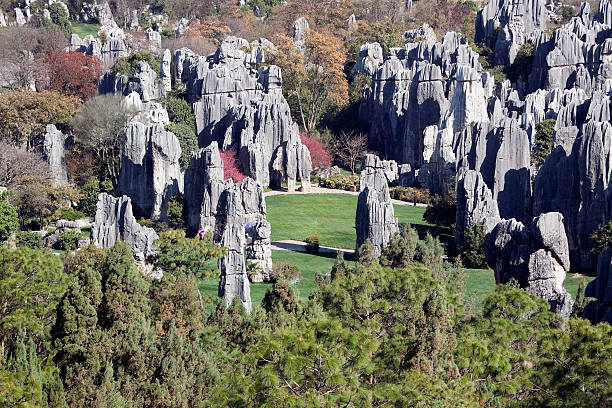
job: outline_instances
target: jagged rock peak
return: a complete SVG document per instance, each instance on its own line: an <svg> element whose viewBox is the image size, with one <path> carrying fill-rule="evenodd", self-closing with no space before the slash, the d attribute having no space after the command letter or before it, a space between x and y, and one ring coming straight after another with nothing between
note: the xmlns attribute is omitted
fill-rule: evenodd
<svg viewBox="0 0 612 408"><path fill-rule="evenodd" d="M65 150L64 146L65 142L65 135L52 124L46 125L43 143L43 157L49 165L51 172L52 179L55 185L59 186L66 185L68 181L65 159Z"/></svg>
<svg viewBox="0 0 612 408"><path fill-rule="evenodd" d="M399 230L398 221L394 214L394 209L390 198L384 163L376 155L368 154L363 158L360 179L360 191L356 213L355 223L357 235L356 247L357 251L368 238L374 247L374 257L380 256L383 247L387 245L395 233Z"/></svg>
<svg viewBox="0 0 612 408"><path fill-rule="evenodd" d="M154 241L159 238L155 231L151 228L141 226L133 215L130 197L124 196L117 198L105 193L99 195L93 227L91 234L92 244L100 248L112 248L119 239L126 242L132 249L137 260L143 261L148 259L157 255L157 251L154 246Z"/></svg>

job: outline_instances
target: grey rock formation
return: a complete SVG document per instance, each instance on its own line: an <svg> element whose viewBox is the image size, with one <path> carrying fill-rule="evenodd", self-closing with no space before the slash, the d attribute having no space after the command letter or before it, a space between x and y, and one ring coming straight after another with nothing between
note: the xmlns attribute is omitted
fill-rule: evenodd
<svg viewBox="0 0 612 408"><path fill-rule="evenodd" d="M372 43L366 43L361 46L354 69L355 74L361 74L363 73L372 76L378 68L383 62L383 50L379 43L376 42Z"/></svg>
<svg viewBox="0 0 612 408"><path fill-rule="evenodd" d="M176 80L181 80L186 83L187 91L195 113L200 146L205 147L215 140L223 150L233 150L238 152L243 172L264 187L271 184L279 187L284 181L290 189L300 180L305 191L309 188L311 165L308 149L301 144L298 125L293 122L288 104L282 94L282 74L277 66L264 66L255 72L247 66L252 59L241 48L251 45L244 40L230 36L221 46L213 56L202 57L182 48L176 52L174 58Z"/></svg>
<svg viewBox="0 0 612 408"><path fill-rule="evenodd" d="M166 93L172 90L171 65L171 55L170 50L166 49L163 54L161 60L160 72L161 80L163 84L163 89Z"/></svg>
<svg viewBox="0 0 612 408"><path fill-rule="evenodd" d="M145 35L147 40L153 43L157 48L161 48L161 34L157 31L156 31L152 28L150 27L145 30Z"/></svg>
<svg viewBox="0 0 612 408"><path fill-rule="evenodd" d="M468 170L459 175L456 186L457 207L455 239L458 244L463 242L466 229L477 224L483 224L485 228L485 232L488 233L496 226L501 219L498 210L497 203L493 198L493 194L484 181L483 177L478 171L472 170Z"/></svg>
<svg viewBox="0 0 612 408"><path fill-rule="evenodd" d="M148 63L144 61L140 61L138 65L139 70L132 78L128 78L124 75L110 72L105 73L100 79L98 86L98 90L100 94L109 94L107 93L120 94L126 96L133 92L137 92L142 102L146 103L154 101L159 99L165 91L165 84L158 81L156 72L150 67ZM164 76L161 80L165 80Z"/></svg>
<svg viewBox="0 0 612 408"><path fill-rule="evenodd" d="M534 218L530 227L526 227L520 222L513 219L500 221L485 238L485 253L488 263L494 269L496 284L504 284L515 278L519 285L530 293L544 299L550 303L551 310L558 311L566 320L570 316L573 306L573 301L562 285L570 266L569 261L569 251L563 223L563 216L559 213L547 213Z"/></svg>
<svg viewBox="0 0 612 408"><path fill-rule="evenodd" d="M534 42L538 35L546 30L546 22L547 16L545 0L492 0L477 14L475 40L477 43L484 42L488 44L490 48L495 50L495 62L502 65L512 63L521 45L528 41Z"/></svg>
<svg viewBox="0 0 612 408"><path fill-rule="evenodd" d="M363 157L360 178L360 191L356 213L355 224L357 236L356 246L357 251L368 238L373 245L375 258L380 256L383 247L387 245L395 233L399 230L398 221L394 214L394 209L390 197L384 165L377 156L369 154Z"/></svg>
<svg viewBox="0 0 612 408"><path fill-rule="evenodd" d="M593 324L601 322L607 322L612 325L612 249L608 248L603 251L599 254L597 268L597 278L588 284L585 291L585 296L596 299L591 302L585 307L583 316L589 319Z"/></svg>
<svg viewBox="0 0 612 408"><path fill-rule="evenodd" d="M159 237L153 229L141 226L133 215L130 197L124 196L117 198L105 193L100 194L96 208L96 213L91 234L92 244L100 248L112 248L119 239L125 242L132 248L136 259L142 261L158 255L153 243Z"/></svg>
<svg viewBox="0 0 612 408"><path fill-rule="evenodd" d="M55 185L58 186L66 185L68 182L65 159L65 151L64 149L65 135L55 127L55 125L51 124L47 125L43 140L43 158L49 165L51 172L51 177Z"/></svg>
<svg viewBox="0 0 612 408"><path fill-rule="evenodd" d="M17 26L22 26L26 24L27 22L22 10L20 8L16 8L14 9L15 15L15 19Z"/></svg>
<svg viewBox="0 0 612 408"><path fill-rule="evenodd" d="M433 30L428 24L424 24L423 26L415 29L406 31L403 35L403 39L409 42L421 41L426 40L424 41L435 43L436 41L436 36Z"/></svg>
<svg viewBox="0 0 612 408"><path fill-rule="evenodd" d="M163 124L155 123L148 126L140 122L131 122L126 128L124 136L124 148L117 192L131 198L135 215L155 220L167 220L167 204L173 196L183 191L183 178L180 167L181 148L178 138L172 133L165 130Z"/></svg>
<svg viewBox="0 0 612 408"><path fill-rule="evenodd" d="M6 27L7 25L7 21L5 16L1 9L0 12L0 27Z"/></svg>
<svg viewBox="0 0 612 408"><path fill-rule="evenodd" d="M246 274L244 255L248 261L256 263L260 269L259 273L252 277L253 281L262 281L268 277L272 267L270 243L270 224L265 220L266 208L262 188L252 178L246 178L236 185L231 180L223 181L223 165L219 153L218 145L214 141L210 146L192 154L191 163L185 174L185 200L188 228L191 234L211 231L219 242L229 250L227 256L220 261L221 277L218 294L229 303L238 295L246 309L250 311L249 278Z"/></svg>
<svg viewBox="0 0 612 408"><path fill-rule="evenodd" d="M79 223L75 221L58 220L55 225L56 228L54 232L43 237L43 245L47 248L56 248L58 241L60 236L67 232L71 232L79 234L81 233L81 229ZM81 247L81 245L78 246Z"/></svg>
<svg viewBox="0 0 612 408"><path fill-rule="evenodd" d="M295 47L299 49L304 49L310 27L308 22L305 17L301 17L295 21L293 26L294 32L293 39Z"/></svg>

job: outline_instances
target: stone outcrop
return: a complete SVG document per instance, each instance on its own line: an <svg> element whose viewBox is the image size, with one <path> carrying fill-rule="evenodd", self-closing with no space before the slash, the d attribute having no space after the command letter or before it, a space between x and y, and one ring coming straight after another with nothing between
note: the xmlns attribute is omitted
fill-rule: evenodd
<svg viewBox="0 0 612 408"><path fill-rule="evenodd" d="M588 318L593 323L606 322L612 325L612 274L611 270L612 266L612 249L608 248L603 251L599 254L597 268L597 278L588 284L585 291L585 296L596 299L585 306L583 317Z"/></svg>
<svg viewBox="0 0 612 408"><path fill-rule="evenodd" d="M361 46L354 69L355 74L362 74L373 75L378 67L383 63L383 50L379 43L375 42L373 43L366 43Z"/></svg>
<svg viewBox="0 0 612 408"><path fill-rule="evenodd" d="M43 158L48 163L51 173L51 178L56 186L62 186L67 184L68 180L65 159L65 151L64 147L65 141L65 135L55 127L56 126L51 124L46 126L43 141Z"/></svg>
<svg viewBox="0 0 612 408"><path fill-rule="evenodd" d="M154 247L154 241L159 237L152 228L144 227L139 224L133 214L131 201L129 197L124 196L117 198L105 193L100 194L96 208L96 213L91 234L92 244L100 248L108 248L113 247L118 240L126 242L132 249L137 260L143 261L157 255L157 251Z"/></svg>
<svg viewBox="0 0 612 408"><path fill-rule="evenodd" d="M358 250L368 238L374 247L374 257L380 256L383 247L387 245L393 236L399 229L398 221L394 214L394 210L391 200L383 162L375 155L368 154L363 158L360 177L360 193L358 199L355 222L357 236L356 249Z"/></svg>
<svg viewBox="0 0 612 408"><path fill-rule="evenodd" d="M480 224L484 225L486 233L490 232L497 224L501 220L496 202L491 191L484 181L482 176L477 170L468 170L459 175L456 186L456 193L457 207L455 239L458 244L464 242L464 234L467 228Z"/></svg>
<svg viewBox="0 0 612 408"><path fill-rule="evenodd" d="M81 235L81 225L76 221L58 220L55 224L56 228L54 232L43 237L43 245L47 248L57 248L58 241L60 236L67 232L75 233ZM77 247L80 248L86 246L91 242L87 239L80 239L77 244Z"/></svg>
<svg viewBox="0 0 612 408"><path fill-rule="evenodd" d="M224 41L215 54L208 57L201 57L186 49L177 50L174 55L175 79L185 81L189 99L193 104L200 147L205 147L216 141L222 150L233 150L238 152L243 172L263 187L285 183L291 191L299 180L303 189L308 190L312 167L308 149L301 143L298 125L293 122L288 104L282 94L282 77L280 69L275 66L262 66L255 72L251 67L254 56L241 49L250 44L242 39L231 37ZM263 45L261 52L267 47Z"/></svg>
<svg viewBox="0 0 612 408"><path fill-rule="evenodd" d="M485 42L490 48L495 50L495 63L501 65L512 64L520 47L527 41L534 42L538 35L546 30L547 13L545 0L490 0L483 9L478 12L476 23L475 42Z"/></svg>
<svg viewBox="0 0 612 408"><path fill-rule="evenodd" d="M129 56L129 49L126 43L126 35L121 28L117 27L113 19L111 24L102 26L98 33L98 37L88 35L81 39L77 34L72 34L70 38L70 51L81 52L87 55L96 56L102 61L103 69L110 69L118 58ZM103 32L106 39L103 43L99 37Z"/></svg>
<svg viewBox="0 0 612 408"><path fill-rule="evenodd" d="M100 94L105 94L112 93L126 96L135 91L144 103L156 101L164 94L165 85L161 82L157 81L157 73L144 61L140 61L138 65L138 71L133 77L129 78L118 73L106 72L100 79L98 86L98 90ZM166 78L162 77L162 80Z"/></svg>
<svg viewBox="0 0 612 408"><path fill-rule="evenodd" d="M551 310L558 311L564 318L568 319L572 311L574 302L562 285L570 266L568 244L563 223L563 217L560 213L551 212L535 217L529 227L514 219L500 221L485 238L485 254L489 266L494 269L497 284L507 283L512 279L516 280L520 286L530 293L548 301L551 306Z"/></svg>
<svg viewBox="0 0 612 408"><path fill-rule="evenodd" d="M310 28L308 21L304 17L300 17L299 19L294 22L293 28L294 32L293 39L295 47L299 49L304 49L308 35L308 32Z"/></svg>
<svg viewBox="0 0 612 408"><path fill-rule="evenodd" d="M122 162L117 189L117 193L131 197L135 216L156 220L167 220L167 205L170 199L175 195L183 192L183 177L180 166L181 148L178 138L171 132L165 130L164 125L160 123L145 124L138 121L133 121L126 126L124 137L124 145L122 157Z"/></svg>
<svg viewBox="0 0 612 408"><path fill-rule="evenodd" d="M220 261L221 277L218 294L229 303L238 295L246 309L250 311L249 278L246 273L245 252L247 261L256 263L260 271L250 279L260 281L267 279L271 270L270 226L266 219L266 208L262 188L252 178L247 178L236 184L230 179L223 181L223 166L216 141L209 146L192 155L191 164L185 174L185 200L188 230L191 234L212 232L216 241L228 248L228 255Z"/></svg>

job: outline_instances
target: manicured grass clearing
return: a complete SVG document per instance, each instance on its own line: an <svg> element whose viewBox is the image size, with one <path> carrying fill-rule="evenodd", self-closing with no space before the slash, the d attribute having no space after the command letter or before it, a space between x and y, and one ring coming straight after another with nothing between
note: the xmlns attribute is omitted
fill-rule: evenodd
<svg viewBox="0 0 612 408"><path fill-rule="evenodd" d="M272 227L272 240L277 241L294 239L302 241L311 234L318 234L322 246L350 249L354 249L356 238L356 234L354 226L357 201L357 196L345 194L312 194L310 195L283 195L267 197L266 201L268 213L267 218ZM412 224L420 233L426 230L435 229L423 220L424 207L419 207L395 205L395 214L399 221Z"/></svg>
<svg viewBox="0 0 612 408"><path fill-rule="evenodd" d="M342 194L313 194L309 195L286 195L267 197L266 201L268 213L267 217L272 227L272 241L290 240L302 240L313 233L319 235L321 245L342 248L353 249L355 242L354 216L357 203L357 196ZM282 261L300 266L302 278L294 287L297 295L302 301L306 301L316 286L315 281L316 274L327 274L335 262L335 253L313 255L289 251L272 251L273 262ZM465 294L465 301L473 307L474 312L481 311L486 297L495 287L494 273L490 270L466 269ZM427 231L440 238L442 242L452 241L452 232L428 224L422 219L424 207L403 206L395 205L395 214L399 221L410 223L422 238ZM595 277L585 277L568 274L564 282L564 286L575 300L580 282L583 278L588 282ZM251 285L251 298L254 306L258 306L269 288L274 285L265 283L256 283ZM201 294L217 297L218 277L203 279L200 285Z"/></svg>
<svg viewBox="0 0 612 408"><path fill-rule="evenodd" d="M77 22L71 22L72 26L72 33L78 35L82 40L85 36L90 35L96 37L101 25L96 24L89 24Z"/></svg>

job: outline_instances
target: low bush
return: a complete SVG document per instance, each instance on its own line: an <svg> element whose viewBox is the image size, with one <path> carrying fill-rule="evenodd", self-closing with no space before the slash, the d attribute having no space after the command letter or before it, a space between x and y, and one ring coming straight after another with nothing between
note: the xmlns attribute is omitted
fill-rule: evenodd
<svg viewBox="0 0 612 408"><path fill-rule="evenodd" d="M443 195L436 195L432 198L431 203L426 210L423 217L428 223L449 228L454 226L456 217L456 200L454 190L453 190L448 193Z"/></svg>
<svg viewBox="0 0 612 408"><path fill-rule="evenodd" d="M57 246L58 249L69 251L74 250L78 248L78 242L81 237L80 233L73 231L67 231L62 234L58 237Z"/></svg>
<svg viewBox="0 0 612 408"><path fill-rule="evenodd" d="M320 245L318 235L310 235L312 236L308 236L305 240L306 244L306 251L309 253L314 254L318 253Z"/></svg>
<svg viewBox="0 0 612 408"><path fill-rule="evenodd" d="M21 231L16 234L16 245L19 247L24 247L32 249L39 249L43 247L43 243L42 236L36 232L32 231Z"/></svg>
<svg viewBox="0 0 612 408"><path fill-rule="evenodd" d="M183 195L179 193L171 198L168 204L167 213L168 219L170 223L170 226L176 229L183 229L185 226L183 215L184 207L184 199Z"/></svg>
<svg viewBox="0 0 612 408"><path fill-rule="evenodd" d="M429 204L432 202L432 198L431 194L428 189L421 188L409 187L396 186L390 188L390 194L392 199L394 199L409 202L414 202L414 197L416 194L416 202L424 204Z"/></svg>
<svg viewBox="0 0 612 408"><path fill-rule="evenodd" d="M99 180L96 178L92 178L88 183L84 185L80 192L80 197L79 202L78 209L87 216L91 217L95 216L97 201L98 203L98 197L101 192L101 186Z"/></svg>
<svg viewBox="0 0 612 408"><path fill-rule="evenodd" d="M300 268L296 265L283 262L278 262L273 264L272 272L270 274L270 281L274 283L280 280L284 280L291 281L299 280L301 276Z"/></svg>
<svg viewBox="0 0 612 408"><path fill-rule="evenodd" d="M358 187L359 183L359 175L333 175L328 178L319 180L320 186L326 188L343 190L350 191L356 191Z"/></svg>
<svg viewBox="0 0 612 408"><path fill-rule="evenodd" d="M112 68L112 72L122 75L125 75L129 78L134 76L139 70L139 61L146 61L152 70L156 72L158 79L160 75L161 56L155 56L147 51L136 51L129 56L117 58Z"/></svg>
<svg viewBox="0 0 612 408"><path fill-rule="evenodd" d="M597 258L604 249L612 247L612 222L608 222L610 223L600 225L590 236L590 238L593 242L593 246L591 250L591 255Z"/></svg>
<svg viewBox="0 0 612 408"><path fill-rule="evenodd" d="M148 219L142 218L137 221L141 226L142 226L154 229L156 233L160 234L161 233L167 232L170 230L170 226L166 223L162 221L155 221Z"/></svg>
<svg viewBox="0 0 612 408"><path fill-rule="evenodd" d="M81 219L86 218L86 215L81 211L75 209L69 208L62 208L57 212L55 217L57 220L61 220L74 221Z"/></svg>

